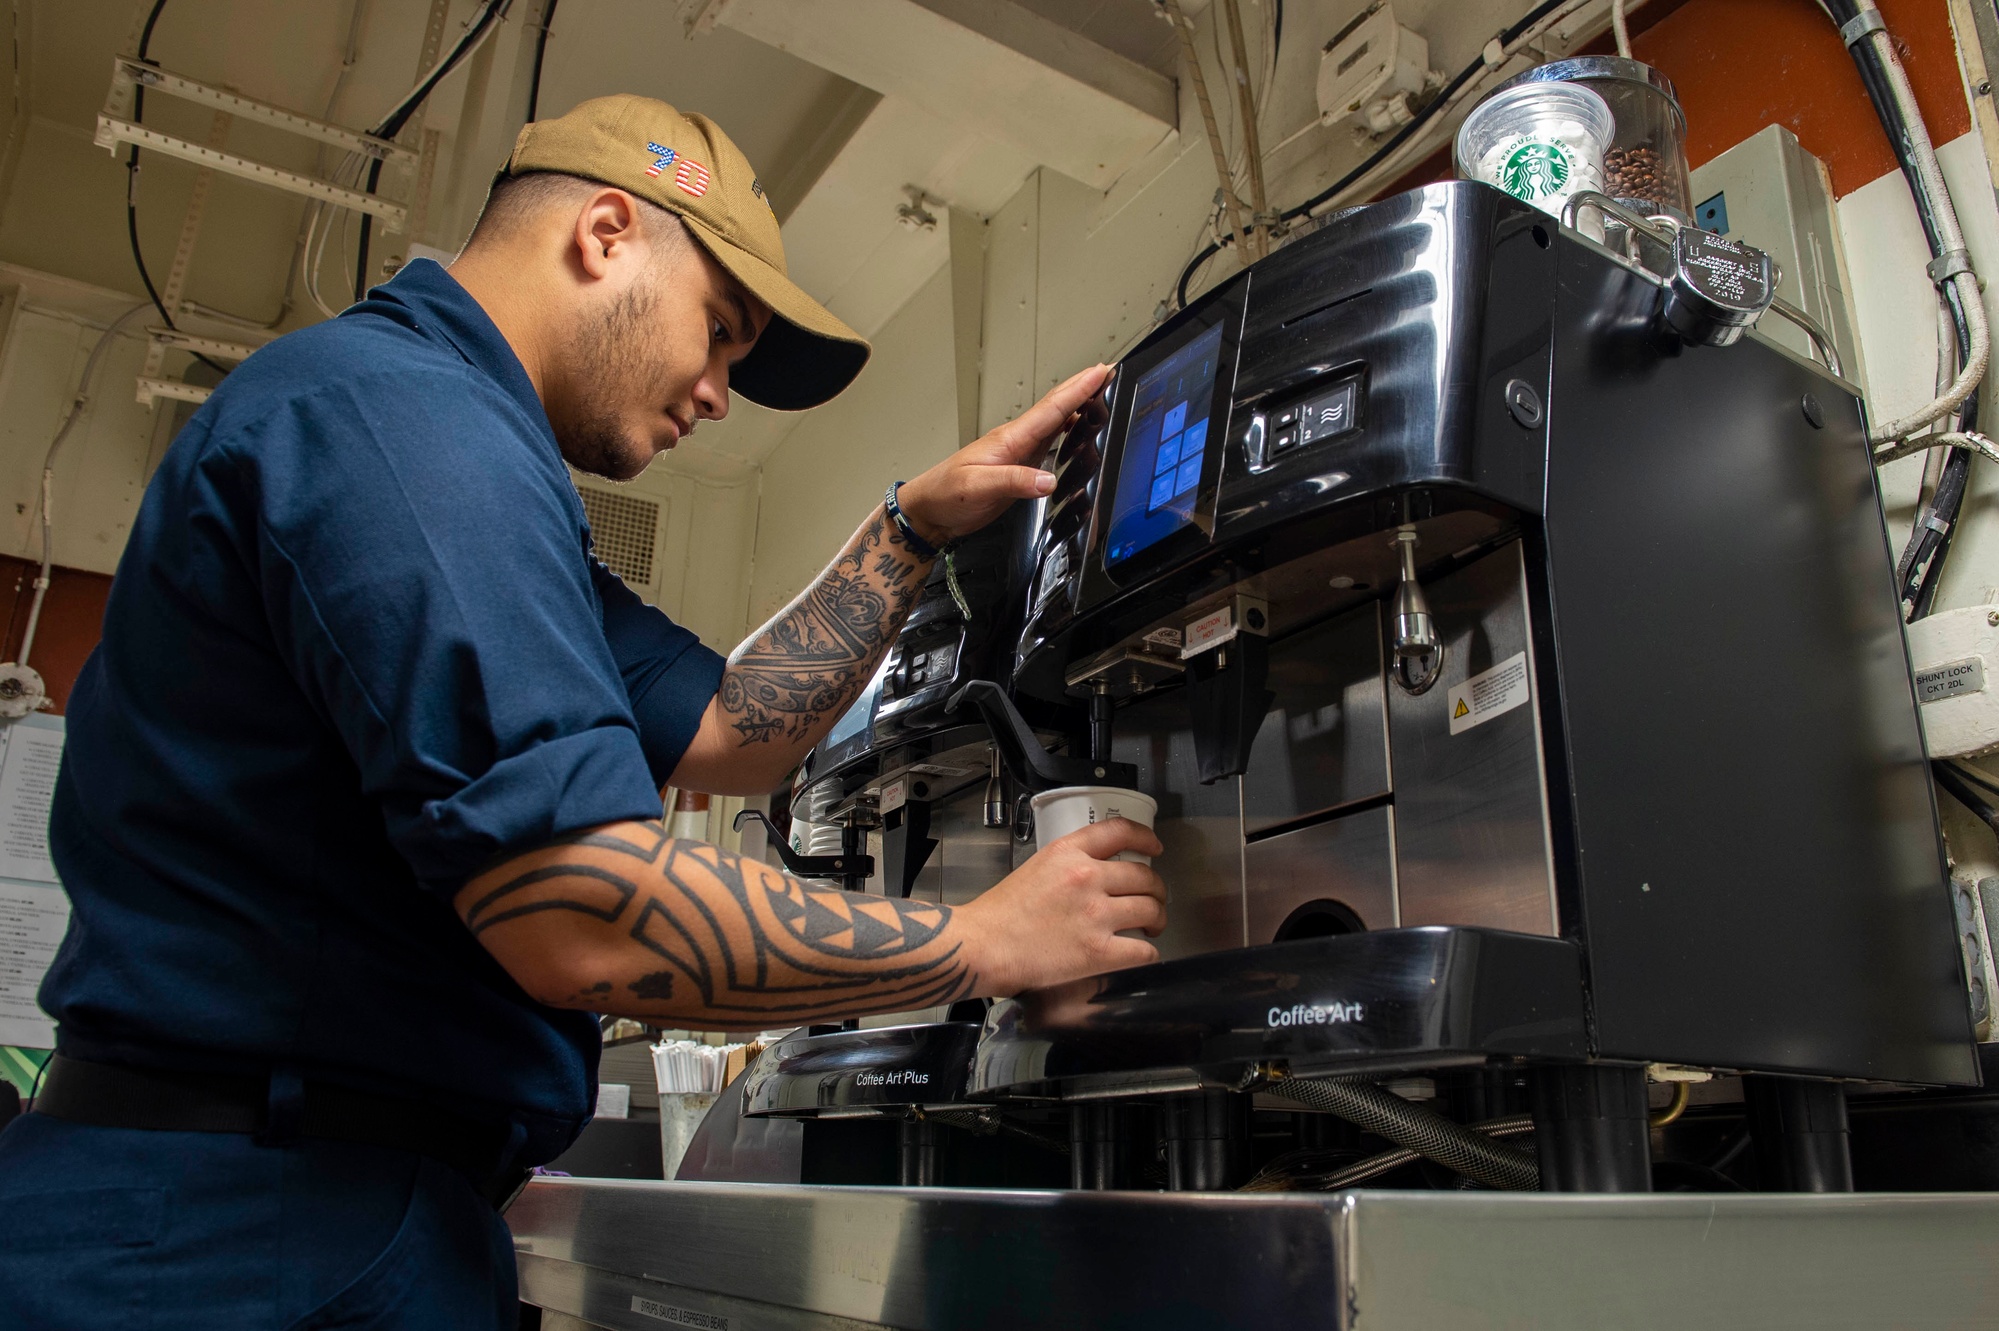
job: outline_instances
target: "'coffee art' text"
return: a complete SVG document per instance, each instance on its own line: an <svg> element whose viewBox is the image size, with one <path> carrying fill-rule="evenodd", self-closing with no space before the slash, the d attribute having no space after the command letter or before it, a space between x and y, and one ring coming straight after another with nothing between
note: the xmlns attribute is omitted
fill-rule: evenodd
<svg viewBox="0 0 1999 1331"><path fill-rule="evenodd" d="M1360 1002L1346 1003L1335 1002L1328 1004L1296 1004L1288 1008L1270 1007L1266 1022L1271 1028L1356 1022L1362 1020L1363 1006Z"/></svg>

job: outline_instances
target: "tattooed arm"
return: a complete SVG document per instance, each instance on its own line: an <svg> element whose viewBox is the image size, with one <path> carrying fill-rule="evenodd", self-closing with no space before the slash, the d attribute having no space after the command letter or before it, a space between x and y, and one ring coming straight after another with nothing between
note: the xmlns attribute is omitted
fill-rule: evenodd
<svg viewBox="0 0 1999 1331"><path fill-rule="evenodd" d="M735 651L694 738L673 776L672 785L714 793L763 793L783 778L853 703L877 668L917 598L930 567L878 507L820 577ZM1032 408L903 485L898 497L906 518L934 546L985 526L1018 499L1049 493L1054 477L1032 465L1078 407L1102 388L1109 370L1097 365L1060 384Z"/></svg>
<svg viewBox="0 0 1999 1331"><path fill-rule="evenodd" d="M810 888L771 868L708 844L668 838L659 822L626 822L601 827L517 857L471 880L456 899L456 909L481 942L530 995L542 1002L704 1029L751 1029L938 1005L964 997L1006 994L1155 960L1153 945L1117 934L1135 928L1156 936L1164 924L1162 884L1150 867L1111 859L1122 850L1160 853L1151 831L1116 819L1061 839L973 902L961 907Z"/></svg>
<svg viewBox="0 0 1999 1331"><path fill-rule="evenodd" d="M879 506L832 563L802 594L733 653L695 743L718 740L728 770L753 773L750 790L767 790L815 744L865 687L916 601L932 561L919 555Z"/></svg>

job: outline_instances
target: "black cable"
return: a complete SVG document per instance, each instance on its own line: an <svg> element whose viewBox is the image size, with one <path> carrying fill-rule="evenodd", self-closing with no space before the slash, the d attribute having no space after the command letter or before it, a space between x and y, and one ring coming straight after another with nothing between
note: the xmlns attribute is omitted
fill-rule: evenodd
<svg viewBox="0 0 1999 1331"><path fill-rule="evenodd" d="M372 229L372 215L364 212L361 217L358 235L353 297L356 303L365 300L368 287L368 268L367 261ZM382 159L376 158L370 167L364 191L372 196L375 191L382 168Z"/></svg>
<svg viewBox="0 0 1999 1331"><path fill-rule="evenodd" d="M558 0L547 0L547 5L542 17L537 37L530 83L530 91L525 118L526 123L533 123L537 118L539 91L547 42ZM1281 29L1281 0L1279 0L1279 21Z"/></svg>
<svg viewBox="0 0 1999 1331"><path fill-rule="evenodd" d="M1365 176L1418 132L1446 107L1457 92L1486 66L1482 51L1406 124L1366 159L1339 179L1304 202L1280 213L1280 223L1305 217ZM1544 17L1567 0L1544 0L1522 18L1495 37L1503 48ZM1196 271L1221 250L1222 246L1212 243L1196 254L1184 270L1175 289L1179 307L1184 309L1188 302L1187 287Z"/></svg>
<svg viewBox="0 0 1999 1331"><path fill-rule="evenodd" d="M1972 789L1971 785L1952 767L1941 761L1931 761L1932 777L1938 785L1997 834L1999 834L1999 811Z"/></svg>
<svg viewBox="0 0 1999 1331"><path fill-rule="evenodd" d="M1995 777L1971 766L1963 761L1959 760L1953 763L1953 770L1960 776L1971 781L1975 785L1991 793L1995 796L1999 796L1999 777Z"/></svg>
<svg viewBox="0 0 1999 1331"><path fill-rule="evenodd" d="M156 0L143 27L138 45L137 58L142 62L146 60L154 29L165 6L166 0ZM135 118L142 103L143 93L143 84L135 88Z"/></svg>
<svg viewBox="0 0 1999 1331"><path fill-rule="evenodd" d="M1922 507L1897 566L1897 592L1911 620L1929 615L1941 580L1941 572L1968 486L1971 457L1969 449L1950 448L1934 496ZM1865 89L1906 180L1933 258L1945 253L1941 229L1922 184L1911 145L1910 127L1904 122L1891 93L1887 73L1871 41L1865 40L1847 46ZM1954 281L1942 293L1956 329L1960 369L1969 355L1969 328ZM1825 0L1829 20L1840 26L1859 17L1857 0ZM1954 428L1963 429L1976 421L1977 395L1974 391L1953 417Z"/></svg>
<svg viewBox="0 0 1999 1331"><path fill-rule="evenodd" d="M128 235L133 260L145 291L167 329L177 332L177 325L167 309L152 280L141 249L136 211L139 147L130 144L125 164L128 172L127 205ZM153 32L166 4L166 0L155 0L142 29L136 57L146 64ZM133 124L143 124L143 84L136 84L134 89ZM191 353L195 360L224 375L229 372L226 368L201 353Z"/></svg>
<svg viewBox="0 0 1999 1331"><path fill-rule="evenodd" d="M504 17L514 0L487 0L487 4L452 49L369 133L376 138L393 139L404 127L439 83L453 71L493 23ZM368 269L367 258L372 229L372 214L362 213L355 264L354 298L358 302L366 298ZM378 157L370 165L364 192L372 195L377 187L384 161Z"/></svg>
<svg viewBox="0 0 1999 1331"><path fill-rule="evenodd" d="M1938 518L1943 527L1941 532L1925 527L1925 534L1934 537L1920 565L1921 571L1911 599L1910 620L1923 618L1931 613L1942 582L1941 573L1955 535L1969 485L1972 449L1946 449L1946 461L1929 508ZM1979 393L1974 389L1953 417L1952 427L1960 431L1975 428ZM1953 283L1948 298L1962 330L1962 315L1957 294Z"/></svg>
<svg viewBox="0 0 1999 1331"><path fill-rule="evenodd" d="M1955 533L1969 481L1971 450L1952 448L1947 450L1946 461L1935 493L1925 509L1924 516L1935 518L1942 531L1924 524L1920 543L1912 541L1919 557L1914 561L1913 582L1904 584L1905 598L1909 606L1908 617L1911 621L1929 616L1942 582L1941 572ZM1962 416L1956 418L1956 429L1965 428Z"/></svg>

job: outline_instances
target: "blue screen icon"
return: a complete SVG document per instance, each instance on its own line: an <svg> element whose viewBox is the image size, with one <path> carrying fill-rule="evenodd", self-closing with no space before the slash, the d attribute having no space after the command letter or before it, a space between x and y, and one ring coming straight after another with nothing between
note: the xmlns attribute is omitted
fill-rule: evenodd
<svg viewBox="0 0 1999 1331"><path fill-rule="evenodd" d="M1182 437L1179 454L1182 459L1198 455L1203 451L1209 423L1205 418L1187 427Z"/></svg>
<svg viewBox="0 0 1999 1331"><path fill-rule="evenodd" d="M1179 460L1182 436L1174 435L1163 440L1159 446L1154 468L1155 474L1172 470L1177 464Z"/></svg>
<svg viewBox="0 0 1999 1331"><path fill-rule="evenodd" d="M1174 490L1175 495L1187 492L1196 486L1200 478L1202 459L1198 454L1185 460L1180 465L1177 472L1177 480Z"/></svg>
<svg viewBox="0 0 1999 1331"><path fill-rule="evenodd" d="M1184 400L1177 403L1167 411L1161 429L1162 437L1178 434L1184 426L1189 404Z"/></svg>

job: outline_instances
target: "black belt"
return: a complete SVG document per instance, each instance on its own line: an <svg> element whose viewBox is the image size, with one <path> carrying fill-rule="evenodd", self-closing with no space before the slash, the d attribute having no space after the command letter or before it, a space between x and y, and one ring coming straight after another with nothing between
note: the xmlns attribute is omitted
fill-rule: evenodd
<svg viewBox="0 0 1999 1331"><path fill-rule="evenodd" d="M32 1111L70 1121L109 1128L249 1134L265 1145L282 1146L306 1137L416 1152L457 1169L496 1207L504 1207L524 1182L528 1172L512 1165L516 1134L511 1125L466 1118L425 1103L375 1095L277 1072L265 1078L157 1070L81 1061L58 1054L50 1058Z"/></svg>

